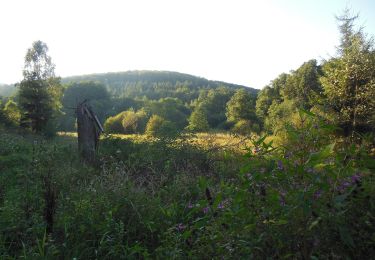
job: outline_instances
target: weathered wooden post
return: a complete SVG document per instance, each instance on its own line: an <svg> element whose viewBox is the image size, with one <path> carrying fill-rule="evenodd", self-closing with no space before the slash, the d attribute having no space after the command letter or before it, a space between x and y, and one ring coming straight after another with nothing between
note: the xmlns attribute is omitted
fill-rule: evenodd
<svg viewBox="0 0 375 260"><path fill-rule="evenodd" d="M88 105L87 105L85 100L77 106L76 110L77 120L78 143L78 147L80 155L82 159L85 163L93 164L95 161L95 156L98 146L99 138L101 133L104 132L103 128L99 121L97 117Z"/></svg>

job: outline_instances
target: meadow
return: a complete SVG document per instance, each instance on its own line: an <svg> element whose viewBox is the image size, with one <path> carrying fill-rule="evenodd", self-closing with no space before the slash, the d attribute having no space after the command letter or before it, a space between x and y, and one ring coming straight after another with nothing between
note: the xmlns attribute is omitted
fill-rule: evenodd
<svg viewBox="0 0 375 260"><path fill-rule="evenodd" d="M96 165L85 165L79 160L75 135L67 134L48 139L19 130L0 129L0 255L2 259L34 258L41 259L214 259L264 259L271 258L296 259L319 259L366 258L374 253L375 237L374 160L365 137L361 144L351 145L329 138L333 130L331 126L307 114L300 113L304 123L298 127L287 129L285 142L276 145L264 137L256 136L245 138L249 145L245 145L243 138L227 135L203 133L193 136L176 138L147 138L143 136L109 136L101 138ZM243 145L239 148L234 145L239 143Z"/></svg>

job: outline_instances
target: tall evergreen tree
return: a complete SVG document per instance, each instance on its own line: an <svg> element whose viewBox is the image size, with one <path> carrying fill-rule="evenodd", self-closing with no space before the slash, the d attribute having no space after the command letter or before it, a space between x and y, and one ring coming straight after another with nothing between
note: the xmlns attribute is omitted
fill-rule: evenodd
<svg viewBox="0 0 375 260"><path fill-rule="evenodd" d="M341 43L338 49L338 56L328 61L323 68L324 75L321 80L327 100L327 105L330 109L330 112L334 114L338 124L344 131L344 135L354 137L354 132L365 132L374 127L375 101L375 58L373 45L373 41L366 38L362 30L355 28L355 22L358 16L351 16L349 10L346 10L343 15L337 18L341 35Z"/></svg>
<svg viewBox="0 0 375 260"><path fill-rule="evenodd" d="M47 126L51 123L51 120L60 107L61 88L60 87L60 79L55 77L54 70L56 66L52 63L51 58L48 54L48 47L43 41L36 41L27 52L25 58L25 64L23 72L23 79L20 84L19 97L19 102L22 114L21 117L21 126L29 128L34 132L39 133L46 130Z"/></svg>

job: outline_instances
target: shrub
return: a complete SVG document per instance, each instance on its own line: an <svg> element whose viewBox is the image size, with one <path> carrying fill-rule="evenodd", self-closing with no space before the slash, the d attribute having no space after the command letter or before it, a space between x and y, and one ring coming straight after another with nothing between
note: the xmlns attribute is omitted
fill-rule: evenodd
<svg viewBox="0 0 375 260"><path fill-rule="evenodd" d="M147 114L144 110L140 110L136 112L132 109L124 111L114 116L107 119L104 125L104 129L109 133L133 134L138 133L142 133L144 132L147 120Z"/></svg>
<svg viewBox="0 0 375 260"><path fill-rule="evenodd" d="M146 127L146 131L145 133L150 136L157 137L172 137L176 136L178 132L177 128L173 122L168 121L161 117L157 115L153 115L149 120Z"/></svg>

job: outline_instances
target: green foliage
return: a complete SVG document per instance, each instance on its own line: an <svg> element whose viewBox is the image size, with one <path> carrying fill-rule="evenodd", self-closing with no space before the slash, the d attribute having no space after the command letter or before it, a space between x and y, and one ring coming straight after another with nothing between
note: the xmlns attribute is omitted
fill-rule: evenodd
<svg viewBox="0 0 375 260"><path fill-rule="evenodd" d="M170 121L167 120L157 115L152 115L147 123L145 133L150 136L157 137L174 137L177 135L178 131L176 125Z"/></svg>
<svg viewBox="0 0 375 260"><path fill-rule="evenodd" d="M122 121L123 133L127 134L144 133L146 126L146 125L148 118L147 114L144 110L140 110L136 112L129 110L124 116Z"/></svg>
<svg viewBox="0 0 375 260"><path fill-rule="evenodd" d="M285 86L288 75L284 73L279 76L271 82L271 84L263 88L258 94L258 96L256 102L256 114L260 119L265 120L269 113L269 110L273 102L278 103L282 101L281 93L281 89Z"/></svg>
<svg viewBox="0 0 375 260"><path fill-rule="evenodd" d="M235 93L227 103L226 106L226 116L228 121L237 122L235 121L244 120L256 120L254 98L244 89L240 89L235 92Z"/></svg>
<svg viewBox="0 0 375 260"><path fill-rule="evenodd" d="M34 132L40 133L44 131L49 121L55 117L61 105L60 100L61 94L60 79L55 77L54 72L55 67L47 53L48 52L48 48L46 44L40 41L33 42L32 48L28 49L25 59L25 67L23 72L24 78L19 85L19 94L18 92L19 104L22 112L21 119L21 125L30 129Z"/></svg>
<svg viewBox="0 0 375 260"><path fill-rule="evenodd" d="M201 107L198 109L202 109L205 111L208 123L211 128L221 128L226 121L226 116L225 114L227 101L228 102L233 95L233 91L228 88L220 87L219 89L206 91L201 92L196 105Z"/></svg>
<svg viewBox="0 0 375 260"><path fill-rule="evenodd" d="M235 123L232 129L235 132L242 134L250 134L252 130L255 132L259 132L260 128L259 129L258 119L255 113L255 100L246 90L242 89L235 92L235 93L227 103L226 106L226 113L227 121L231 123Z"/></svg>
<svg viewBox="0 0 375 260"><path fill-rule="evenodd" d="M156 258L160 259L181 258L248 258L259 259L264 257L281 258L363 258L374 253L373 224L375 192L373 174L375 166L366 146L347 146L337 142L331 142L335 128L308 111L300 111L292 124L287 125L285 141L277 148L264 137L254 140L244 157L222 150L216 152L200 150L182 136L178 139L154 138L140 142L110 138L101 139L98 167L88 167L81 164L76 153L75 140L58 138L47 142L39 137L0 133L0 234L0 254L2 258L123 258ZM166 121L157 116L153 116L159 125ZM52 223L48 217L47 212L52 213Z"/></svg>
<svg viewBox="0 0 375 260"><path fill-rule="evenodd" d="M149 114L158 115L166 120L174 123L176 128L180 130L184 129L187 125L187 119L190 112L189 108L186 107L179 99L175 98L164 98L157 101L150 101L145 103L145 109Z"/></svg>
<svg viewBox="0 0 375 260"><path fill-rule="evenodd" d="M107 119L104 124L104 128L107 133L133 134L138 133L142 133L145 131L146 123L148 119L148 115L144 110L140 110L136 112L132 109L129 109Z"/></svg>
<svg viewBox="0 0 375 260"><path fill-rule="evenodd" d="M293 101L289 100L284 100L284 101L280 103L276 102L273 102L268 111L268 115L264 122L266 129L272 130L274 134L276 134L283 130L286 123L291 121L290 120L296 115L297 111L297 110L296 106Z"/></svg>
<svg viewBox="0 0 375 260"><path fill-rule="evenodd" d="M298 108L310 109L312 107L318 102L322 91L322 88L319 81L319 77L321 76L321 67L317 65L317 60L311 60L301 65L297 70L292 72L286 79L285 86L282 90L283 97L286 99L293 100Z"/></svg>

